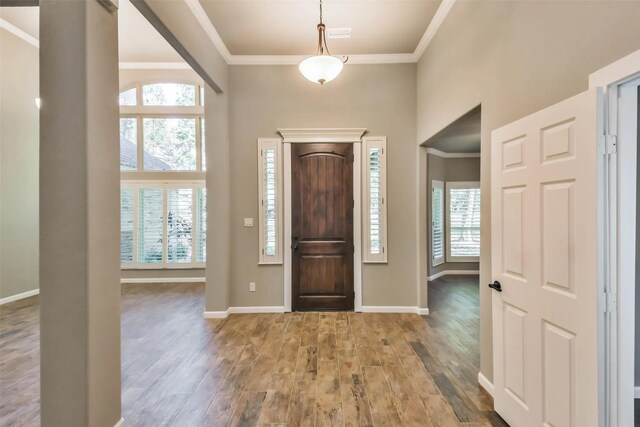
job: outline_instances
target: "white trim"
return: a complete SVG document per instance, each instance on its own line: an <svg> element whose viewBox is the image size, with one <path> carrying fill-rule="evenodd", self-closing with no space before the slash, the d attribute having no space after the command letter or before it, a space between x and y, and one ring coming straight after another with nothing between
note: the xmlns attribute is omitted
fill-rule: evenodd
<svg viewBox="0 0 640 427"><path fill-rule="evenodd" d="M258 313L284 313L285 311L284 306L241 306L239 307L229 307L228 312L230 314L235 314Z"/></svg>
<svg viewBox="0 0 640 427"><path fill-rule="evenodd" d="M362 211L362 184L361 177L362 161L361 156L362 150L361 143L354 143L353 148L354 161L353 168L353 196L354 200L353 217L353 233L354 255L354 311L358 312L362 310L362 303L363 299L362 294L362 218L360 214Z"/></svg>
<svg viewBox="0 0 640 427"><path fill-rule="evenodd" d="M231 65L297 65L311 55L231 55L228 64ZM349 55L348 65L391 64L417 63L416 54L410 53L408 54L371 54Z"/></svg>
<svg viewBox="0 0 640 427"><path fill-rule="evenodd" d="M189 70L192 68L185 62L119 62L119 69L162 69L169 70L167 69L182 70Z"/></svg>
<svg viewBox="0 0 640 427"><path fill-rule="evenodd" d="M113 426L116 427L123 427L124 425L124 418L120 418L120 420Z"/></svg>
<svg viewBox="0 0 640 427"><path fill-rule="evenodd" d="M595 87L605 87L622 81L636 74L640 69L640 49L607 66L589 75L589 88L591 89Z"/></svg>
<svg viewBox="0 0 640 427"><path fill-rule="evenodd" d="M635 387L634 390L634 399L640 399L640 387Z"/></svg>
<svg viewBox="0 0 640 427"><path fill-rule="evenodd" d="M143 284L141 283L149 284L172 283L206 283L206 277L180 277L178 278L121 278L121 284Z"/></svg>
<svg viewBox="0 0 640 427"><path fill-rule="evenodd" d="M291 179L291 143L285 143L283 151L284 155L283 174L284 172L284 207L283 211L284 221L284 235L283 239L284 255L283 266L284 264L284 303L285 311L290 312L292 308L291 296L292 292L292 258L291 237L292 233L291 210L292 203L291 198L291 190L292 186Z"/></svg>
<svg viewBox="0 0 640 427"><path fill-rule="evenodd" d="M480 385L484 388L487 393L493 397L494 395L494 386L480 371L478 374L478 381Z"/></svg>
<svg viewBox="0 0 640 427"><path fill-rule="evenodd" d="M283 143L352 143L361 142L362 137L366 131L366 128L284 128L276 130L283 138Z"/></svg>
<svg viewBox="0 0 640 427"><path fill-rule="evenodd" d="M414 54L417 62L420 59L442 24L455 3L456 0L443 0L437 10L416 48Z"/></svg>
<svg viewBox="0 0 640 427"><path fill-rule="evenodd" d="M242 314L265 313L282 313L286 312L286 311L284 306L242 306L238 307L230 307L226 310L222 311L204 311L204 319L223 319L227 318L231 314Z"/></svg>
<svg viewBox="0 0 640 427"><path fill-rule="evenodd" d="M292 309L292 274L291 270L292 262L291 237L292 233L291 210L292 205L291 196L292 185L291 180L291 143L302 143L319 142L315 140L320 138L320 142L325 142L325 138L335 139L340 130L346 138L353 138L353 133L357 132L362 136L367 129L330 129L282 129L278 130L281 135L289 135L289 141L284 141L284 162L283 166L284 174L284 207L283 211L284 221L284 236L283 240L284 252L284 258L283 262L284 268L284 311L289 313ZM353 222L354 230L354 311L361 311L363 297L362 278L362 257L361 230L357 230L356 225L360 229L361 207L361 183L360 179L362 166L360 159L354 156L362 152L360 139L356 141L331 141L336 143L354 142L353 187L354 207L353 212L354 218ZM320 136L315 137L310 133L315 131Z"/></svg>
<svg viewBox="0 0 640 427"><path fill-rule="evenodd" d="M0 305L2 305L16 301L34 296L39 294L39 289L35 289L33 290L17 294L7 297L0 299Z"/></svg>
<svg viewBox="0 0 640 427"><path fill-rule="evenodd" d="M452 153L444 152L440 150L433 148L427 148L427 153L440 157L445 158L480 158L481 154L479 153Z"/></svg>
<svg viewBox="0 0 640 427"><path fill-rule="evenodd" d="M362 306L361 311L365 313L410 313L420 315L429 315L429 309L412 306Z"/></svg>
<svg viewBox="0 0 640 427"><path fill-rule="evenodd" d="M39 48L39 42L38 38L32 36L16 26L1 18L0 19L0 28L4 29L10 33L28 43L37 48Z"/></svg>
<svg viewBox="0 0 640 427"><path fill-rule="evenodd" d="M227 64L230 64L232 56L224 42L198 0L184 0L187 5L200 25L216 48Z"/></svg>
<svg viewBox="0 0 640 427"><path fill-rule="evenodd" d="M222 311L205 311L203 315L204 319L225 319L228 317L229 313L229 309Z"/></svg>
<svg viewBox="0 0 640 427"><path fill-rule="evenodd" d="M428 277L427 280L430 281L448 275L479 275L481 271L477 270L443 270L443 271L436 273L433 275Z"/></svg>

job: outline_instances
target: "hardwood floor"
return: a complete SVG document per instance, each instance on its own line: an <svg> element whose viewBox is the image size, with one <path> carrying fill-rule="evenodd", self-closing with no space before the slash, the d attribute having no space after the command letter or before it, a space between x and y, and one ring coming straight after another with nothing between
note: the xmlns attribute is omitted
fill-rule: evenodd
<svg viewBox="0 0 640 427"><path fill-rule="evenodd" d="M505 425L491 410L491 399L477 384L478 360L477 351L477 284L471 279L442 279L430 284L431 315L426 317L408 314L310 313L232 315L226 320L203 320L204 303L203 286L198 284L154 285L123 285L122 352L122 392L123 416L127 426L188 426L259 425L282 426L360 425L373 426L501 426ZM0 306L0 426L39 426L38 297Z"/></svg>

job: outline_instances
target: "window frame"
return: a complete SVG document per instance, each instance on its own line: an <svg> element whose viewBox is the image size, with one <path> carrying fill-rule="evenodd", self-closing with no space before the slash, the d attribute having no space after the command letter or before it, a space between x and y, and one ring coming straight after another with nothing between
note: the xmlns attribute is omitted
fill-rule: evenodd
<svg viewBox="0 0 640 427"><path fill-rule="evenodd" d="M451 226L450 211L451 213L450 204L450 189L476 189L480 190L480 181L453 181L451 182L446 182L445 200L446 224L446 263L453 262L453 263L466 262L480 262L480 256L475 257L461 256L451 256Z"/></svg>
<svg viewBox="0 0 640 427"><path fill-rule="evenodd" d="M205 182L200 180L196 181L189 181L185 180L177 181L128 180L121 180L121 189L131 189L134 195L133 202L133 262L129 263L121 263L121 269L125 270L170 269L192 269L205 268L207 262L197 262L197 250L199 237L196 232L197 214L196 204L197 198L197 189L206 189ZM192 261L189 263L174 263L168 262L168 229L167 215L168 209L168 199L167 194L169 189L192 189ZM156 189L163 189L163 225L162 262L158 263L141 263L138 258L139 224L139 200L140 190L145 188Z"/></svg>
<svg viewBox="0 0 640 427"><path fill-rule="evenodd" d="M386 159L387 153L386 147L387 137L362 137L362 142L363 148L362 152L363 160L362 176L363 194L362 220L363 228L363 244L362 263L388 263L387 204L387 163ZM380 159L380 196L381 200L380 213L380 244L382 251L378 254L373 254L371 250L371 228L370 207L371 203L370 194L370 150L376 148L381 150Z"/></svg>
<svg viewBox="0 0 640 427"><path fill-rule="evenodd" d="M259 265L274 265L283 264L283 185L282 162L282 140L278 138L258 138L257 150L258 176L258 195L259 217L258 221L259 229ZM275 255L267 255L265 251L265 239L266 207L264 201L264 176L265 172L264 168L263 157L264 151L270 149L274 149L276 157L275 166L275 183L276 226L275 239L276 251Z"/></svg>
<svg viewBox="0 0 640 427"><path fill-rule="evenodd" d="M196 269L205 268L207 262L198 262L198 243L200 237L197 233L197 190L201 188L206 190L205 178L206 173L202 166L203 157L202 152L204 146L203 141L202 126L205 118L202 95L203 81L179 79L155 79L136 82L120 88L120 93L136 88L136 105L120 106L120 118L135 118L137 127L136 144L137 164L135 170L120 170L121 188L132 188L134 193L134 210L133 263L121 263L121 270L151 270ZM196 166L195 170L168 170L164 171L144 170L144 133L143 122L144 118L185 118L194 119L196 136L195 156ZM192 263L169 263L167 257L168 242L167 237L167 188L192 188ZM163 188L163 254L161 263L139 263L138 258L139 188ZM160 83L174 83L191 85L195 87L195 106L148 106L142 104L142 86Z"/></svg>
<svg viewBox="0 0 640 427"><path fill-rule="evenodd" d="M431 240L431 263L432 267L435 267L444 263L445 263L446 243L448 239L446 237L446 224L447 222L445 218L446 202L445 185L444 181L436 180L431 180L431 202L430 206L431 224L430 230ZM442 245L442 253L440 257L435 258L435 244L434 246L435 238L434 239L435 231L435 221L434 198L435 190L440 190L442 193L441 205L439 214L441 218L441 225L442 229L441 233Z"/></svg>

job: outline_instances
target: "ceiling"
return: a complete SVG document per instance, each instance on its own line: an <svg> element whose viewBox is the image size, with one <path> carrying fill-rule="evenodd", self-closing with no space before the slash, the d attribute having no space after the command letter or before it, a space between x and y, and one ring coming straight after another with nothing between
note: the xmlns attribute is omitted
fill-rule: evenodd
<svg viewBox="0 0 640 427"><path fill-rule="evenodd" d="M189 6L204 26L212 25L227 49L220 46L222 52L228 49L225 58L230 64L235 58L290 58L297 55L311 55L315 53L317 42L316 26L319 21L319 0L188 0ZM389 55L415 56L414 52L423 50L444 17L442 9L447 5L439 0L323 0L324 21L328 29L337 28L351 28L352 36L348 39L328 39L332 55L353 55L356 62L359 55L380 55L379 62L384 62ZM120 62L184 62L177 53L128 0L120 0L119 22ZM0 17L37 39L38 35L38 7L0 7Z"/></svg>
<svg viewBox="0 0 640 427"><path fill-rule="evenodd" d="M425 147L434 148L447 153L480 153L481 129L481 110L478 106L449 125L426 142Z"/></svg>
<svg viewBox="0 0 640 427"><path fill-rule="evenodd" d="M317 42L316 26L319 21L319 1L299 0L200 0L200 4L232 55L309 55L315 53ZM324 0L323 5L323 20L327 28L352 28L352 37L348 39L328 39L329 47L333 55L378 54L406 54L413 53L440 5L441 0Z"/></svg>
<svg viewBox="0 0 640 427"><path fill-rule="evenodd" d="M183 60L169 44L138 11L128 0L120 0L118 16L119 20L119 53L120 61L127 62L182 62ZM38 7L2 7L0 11L0 17L35 38L39 38L39 24Z"/></svg>

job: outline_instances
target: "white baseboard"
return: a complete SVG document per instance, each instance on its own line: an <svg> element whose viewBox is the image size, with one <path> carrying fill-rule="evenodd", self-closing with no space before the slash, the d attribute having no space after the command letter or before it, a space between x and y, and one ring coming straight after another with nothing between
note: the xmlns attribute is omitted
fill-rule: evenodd
<svg viewBox="0 0 640 427"><path fill-rule="evenodd" d="M227 318L229 314L229 310L224 310L226 311L205 311L204 314L204 318L207 319L223 319Z"/></svg>
<svg viewBox="0 0 640 427"><path fill-rule="evenodd" d="M428 277L427 279L430 281L446 275L479 275L480 272L477 270L445 270Z"/></svg>
<svg viewBox="0 0 640 427"><path fill-rule="evenodd" d="M421 315L429 315L429 308L421 308L413 306L361 306L361 312L370 313L411 313Z"/></svg>
<svg viewBox="0 0 640 427"><path fill-rule="evenodd" d="M229 314L239 314L262 313L284 313L285 311L284 306L243 306L241 307L230 307L224 311L208 311L204 312L204 318L215 319L222 319L227 318Z"/></svg>
<svg viewBox="0 0 640 427"><path fill-rule="evenodd" d="M6 304L12 302L27 298L33 296L38 295L39 293L39 289L35 289L33 290L14 295L0 299L0 305Z"/></svg>
<svg viewBox="0 0 640 427"><path fill-rule="evenodd" d="M122 278L121 281L122 284L130 284L153 283L202 283L206 282L206 277L180 277L178 278Z"/></svg>
<svg viewBox="0 0 640 427"><path fill-rule="evenodd" d="M478 381L481 386L493 397L494 395L494 387L492 383L480 372L478 374Z"/></svg>
<svg viewBox="0 0 640 427"><path fill-rule="evenodd" d="M636 399L640 399L640 387L635 387L634 390L634 398Z"/></svg>
<svg viewBox="0 0 640 427"><path fill-rule="evenodd" d="M124 420L123 418L119 418L121 419L113 426L116 427L123 427L124 425Z"/></svg>

